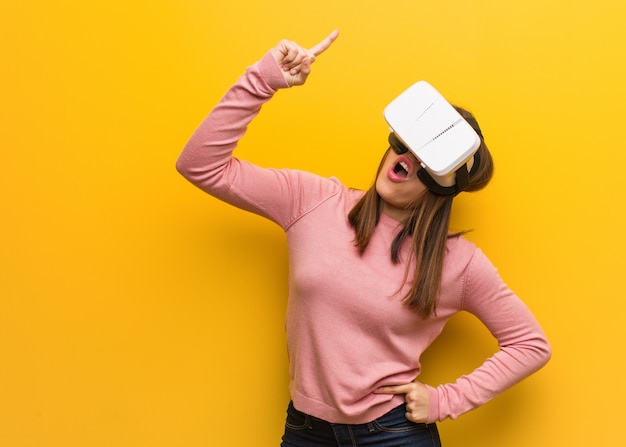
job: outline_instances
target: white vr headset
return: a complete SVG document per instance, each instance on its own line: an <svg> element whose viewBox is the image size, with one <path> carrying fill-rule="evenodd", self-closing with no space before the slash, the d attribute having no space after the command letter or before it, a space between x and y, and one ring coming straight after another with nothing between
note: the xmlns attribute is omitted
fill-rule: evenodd
<svg viewBox="0 0 626 447"><path fill-rule="evenodd" d="M478 164L478 149L481 143L480 129L472 127L450 103L435 89L425 81L419 81L411 86L390 103L384 110L384 117L390 128L389 143L396 153L412 152L420 162L423 169L419 169L417 174L428 189L437 194L443 195L458 194L469 185L469 175Z"/></svg>

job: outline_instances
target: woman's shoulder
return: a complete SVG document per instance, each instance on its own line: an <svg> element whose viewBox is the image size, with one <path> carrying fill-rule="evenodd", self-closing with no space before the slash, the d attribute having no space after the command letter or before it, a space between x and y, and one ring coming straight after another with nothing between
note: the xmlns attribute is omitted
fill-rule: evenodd
<svg viewBox="0 0 626 447"><path fill-rule="evenodd" d="M447 253L445 262L456 267L457 272L464 271L464 275L470 274L476 281L479 277L485 280L499 278L498 270L480 247L462 235L456 235L449 238L448 242Z"/></svg>
<svg viewBox="0 0 626 447"><path fill-rule="evenodd" d="M443 267L445 276L449 279L455 280L466 275L469 266L477 250L476 244L466 239L463 235L457 234L450 234L447 241L446 250Z"/></svg>
<svg viewBox="0 0 626 447"><path fill-rule="evenodd" d="M444 262L450 265L454 265L457 270L466 270L468 269L482 271L486 269L490 271L496 269L481 248L461 234L451 234L447 241L446 256Z"/></svg>
<svg viewBox="0 0 626 447"><path fill-rule="evenodd" d="M447 256L462 257L466 257L471 258L475 252L478 248L475 243L469 240L462 234L455 233L451 233L448 238L446 247L447 251Z"/></svg>

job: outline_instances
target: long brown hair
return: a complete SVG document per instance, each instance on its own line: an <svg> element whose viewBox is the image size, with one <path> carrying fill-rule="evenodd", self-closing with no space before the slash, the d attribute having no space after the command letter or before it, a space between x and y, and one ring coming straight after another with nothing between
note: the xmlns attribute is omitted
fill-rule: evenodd
<svg viewBox="0 0 626 447"><path fill-rule="evenodd" d="M436 314L436 307L440 291L444 257L448 238L457 237L460 233L449 234L449 225L453 199L453 195L437 195L427 189L409 209L409 216L391 244L390 253L392 262L400 264L400 249L404 240L410 238L411 242L409 256L413 263L407 260L403 283L409 279L411 265L414 265L411 288L404 297L404 301L409 308L418 312L422 317L426 318ZM378 194L374 183L348 214L349 221L355 231L355 243L360 253L364 253L378 223L382 207L382 199ZM477 132L481 139L477 168L472 170L466 191L477 191L485 187L493 175L493 162L477 122L471 113L459 107L455 108ZM389 150L382 159L377 171L378 176Z"/></svg>

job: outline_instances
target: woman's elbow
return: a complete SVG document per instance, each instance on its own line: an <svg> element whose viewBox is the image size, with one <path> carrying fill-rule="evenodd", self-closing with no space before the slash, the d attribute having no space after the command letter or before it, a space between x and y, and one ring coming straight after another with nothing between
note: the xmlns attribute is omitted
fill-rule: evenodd
<svg viewBox="0 0 626 447"><path fill-rule="evenodd" d="M185 148L179 155L176 161L175 165L176 171L188 180L193 182L194 174L197 170L193 157L190 156L189 152Z"/></svg>
<svg viewBox="0 0 626 447"><path fill-rule="evenodd" d="M530 366L533 372L538 370L545 366L548 363L552 356L552 350L551 346L549 342L545 336L535 339L532 344L529 348L530 349L529 354L530 355L529 359L532 359L528 366Z"/></svg>
<svg viewBox="0 0 626 447"><path fill-rule="evenodd" d="M548 338L544 338L542 344L540 348L540 359L541 363L540 367L544 366L548 363L552 356L552 349L551 345L547 339Z"/></svg>
<svg viewBox="0 0 626 447"><path fill-rule="evenodd" d="M178 173L187 178L187 177L189 173L189 167L185 159L181 153L177 159L175 165L175 167Z"/></svg>

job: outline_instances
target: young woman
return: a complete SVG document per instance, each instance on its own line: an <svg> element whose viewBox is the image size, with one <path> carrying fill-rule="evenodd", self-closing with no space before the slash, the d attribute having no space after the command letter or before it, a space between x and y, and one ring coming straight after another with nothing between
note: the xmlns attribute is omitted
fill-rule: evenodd
<svg viewBox="0 0 626 447"><path fill-rule="evenodd" d="M303 171L287 169L265 169L235 158L232 153L251 121L278 89L304 84L315 58L331 46L338 33L334 32L309 50L285 39L258 61L233 85L192 136L178 159L177 168L190 182L223 201L273 220L284 229L288 240L290 276L286 326L290 368L290 395L283 446L440 446L435 422L458 416L477 407L543 366L550 358L550 347L540 326L522 301L505 285L486 256L463 236L449 233L448 227L453 194L441 195L430 190L417 174L421 167L416 157L394 144L385 152L373 186L365 192L345 187L335 178L323 178ZM498 340L500 349L475 370L452 383L433 387L419 382L420 356L441 331L448 318L462 310L475 314ZM465 111L458 109L481 137L481 146L472 160L467 191L479 190L487 184L492 174L492 161L475 119Z"/></svg>

